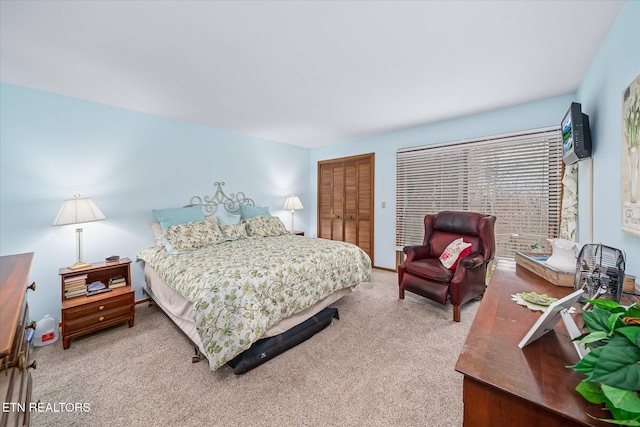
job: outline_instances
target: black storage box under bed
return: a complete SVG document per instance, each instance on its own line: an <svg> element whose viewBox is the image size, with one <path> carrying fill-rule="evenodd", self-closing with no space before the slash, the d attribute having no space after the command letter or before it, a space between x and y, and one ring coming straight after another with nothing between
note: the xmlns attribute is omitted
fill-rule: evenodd
<svg viewBox="0 0 640 427"><path fill-rule="evenodd" d="M245 373L264 363L291 348L305 341L328 326L331 322L333 318L339 319L338 310L334 308L327 307L318 313L300 324L281 334L257 341L248 349L243 352L227 363L234 371L236 375Z"/></svg>

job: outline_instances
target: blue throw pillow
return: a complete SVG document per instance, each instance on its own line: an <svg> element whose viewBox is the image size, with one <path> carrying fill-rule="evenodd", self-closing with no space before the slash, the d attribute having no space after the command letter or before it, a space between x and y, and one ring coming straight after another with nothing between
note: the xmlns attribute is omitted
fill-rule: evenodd
<svg viewBox="0 0 640 427"><path fill-rule="evenodd" d="M152 211L156 218L160 224L163 231L166 231L170 226L182 224L190 222L204 221L205 219L201 206L190 206L192 207L161 209L153 209Z"/></svg>
<svg viewBox="0 0 640 427"><path fill-rule="evenodd" d="M216 214L220 226L227 225L235 225L240 224L240 215L233 215L226 212L221 212L223 213Z"/></svg>
<svg viewBox="0 0 640 427"><path fill-rule="evenodd" d="M240 213L242 219L246 219L258 216L271 216L270 212L268 207L257 207L244 205L240 205Z"/></svg>

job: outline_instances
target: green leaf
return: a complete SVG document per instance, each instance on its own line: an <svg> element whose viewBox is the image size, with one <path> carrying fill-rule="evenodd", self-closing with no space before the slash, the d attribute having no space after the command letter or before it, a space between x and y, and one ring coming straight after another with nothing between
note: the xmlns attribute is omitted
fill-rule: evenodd
<svg viewBox="0 0 640 427"><path fill-rule="evenodd" d="M615 335L606 346L597 348L602 349L598 354L597 360L594 365L592 373L588 376L587 380L601 383L628 390L640 390L640 349L632 344L626 337L619 335Z"/></svg>
<svg viewBox="0 0 640 427"><path fill-rule="evenodd" d="M609 386L604 383L601 388L602 394L612 403L615 408L636 414L640 417L640 398L632 391ZM600 402L592 402L596 404Z"/></svg>
<svg viewBox="0 0 640 427"><path fill-rule="evenodd" d="M605 347L599 347L592 350L583 357L578 363L574 365L568 367L589 376L591 376L597 363L599 358L602 351Z"/></svg>
<svg viewBox="0 0 640 427"><path fill-rule="evenodd" d="M577 385L576 389L586 400L592 403L597 404L605 403L604 394L600 386L600 384L585 380L583 380Z"/></svg>
<svg viewBox="0 0 640 427"><path fill-rule="evenodd" d="M572 339L572 341L580 341L589 334L589 332L585 332L580 335Z"/></svg>
<svg viewBox="0 0 640 427"><path fill-rule="evenodd" d="M584 344L588 344L600 341L601 340L607 339L609 336L607 332L603 331L597 331L584 335L579 341Z"/></svg>
<svg viewBox="0 0 640 427"><path fill-rule="evenodd" d="M612 420L607 420L603 419L601 420L608 423L629 426L640 426L640 414L632 412L627 411L617 408L609 401L605 398L607 407L611 413L614 419Z"/></svg>
<svg viewBox="0 0 640 427"><path fill-rule="evenodd" d="M602 299L593 299L586 301L588 302L595 308L610 310L616 309L620 307L618 303L614 301L610 300Z"/></svg>
<svg viewBox="0 0 640 427"><path fill-rule="evenodd" d="M634 304L634 306L631 306L627 311L627 316L630 317L640 317L640 306L637 306L637 304Z"/></svg>
<svg viewBox="0 0 640 427"><path fill-rule="evenodd" d="M616 327L624 327L625 324L622 320L622 318L625 313L624 311L620 312L614 313L609 317L607 325L609 330L611 334L613 334Z"/></svg>
<svg viewBox="0 0 640 427"><path fill-rule="evenodd" d="M592 311L583 311L583 318L585 325L590 332L602 331L609 332L608 322L609 318L609 313L604 313L594 310Z"/></svg>
<svg viewBox="0 0 640 427"><path fill-rule="evenodd" d="M638 338L640 334L640 326L627 326L616 329L616 332L620 333L626 337L634 344L640 348L640 341Z"/></svg>
<svg viewBox="0 0 640 427"><path fill-rule="evenodd" d="M640 422L636 419L622 419L618 420L608 419L602 419L594 417L590 416L592 415L586 414L588 415L592 418L599 420L606 423L619 425L626 426L636 427L640 426Z"/></svg>

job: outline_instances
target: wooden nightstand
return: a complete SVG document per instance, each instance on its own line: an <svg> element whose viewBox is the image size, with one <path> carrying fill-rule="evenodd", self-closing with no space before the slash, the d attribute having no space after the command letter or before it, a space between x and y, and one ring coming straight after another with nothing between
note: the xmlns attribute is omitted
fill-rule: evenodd
<svg viewBox="0 0 640 427"><path fill-rule="evenodd" d="M292 233L299 236L304 236L305 234L305 232L303 231L291 230Z"/></svg>
<svg viewBox="0 0 640 427"><path fill-rule="evenodd" d="M131 285L130 265L132 261L126 257L116 262L108 263L104 262L94 263L88 268L80 270L73 270L66 268L60 268L62 299L62 341L64 350L70 347L70 340L123 322L128 322L130 328L134 326L135 304L134 291ZM78 282L85 281L87 285L95 281L100 281L108 286L111 279L119 278L125 286L115 287L110 291L90 296L83 295L67 298L65 294L65 283L68 290L73 288L74 278L78 279L74 285L78 288Z"/></svg>

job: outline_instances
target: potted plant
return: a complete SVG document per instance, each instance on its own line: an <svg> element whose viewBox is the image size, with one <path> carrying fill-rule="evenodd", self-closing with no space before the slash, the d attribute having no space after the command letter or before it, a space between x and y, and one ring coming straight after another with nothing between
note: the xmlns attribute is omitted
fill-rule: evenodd
<svg viewBox="0 0 640 427"><path fill-rule="evenodd" d="M640 426L640 309L636 303L626 308L613 301L597 299L587 301L593 306L593 310L583 310L584 323L587 332L576 338L590 349L589 353L576 364L569 367L588 376L575 389L590 402L596 404L605 404L614 419L599 419L609 423L628 426Z"/></svg>

